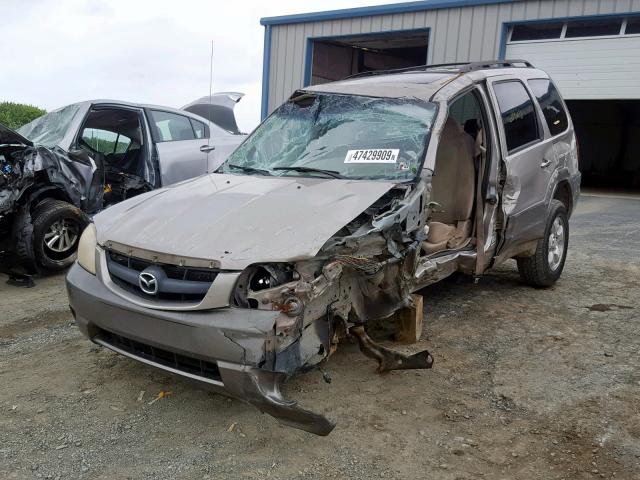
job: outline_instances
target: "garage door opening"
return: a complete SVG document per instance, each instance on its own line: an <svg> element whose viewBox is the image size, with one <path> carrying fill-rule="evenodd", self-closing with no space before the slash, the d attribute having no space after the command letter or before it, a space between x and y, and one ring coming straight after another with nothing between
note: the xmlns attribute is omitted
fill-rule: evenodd
<svg viewBox="0 0 640 480"><path fill-rule="evenodd" d="M306 65L310 70L307 77L311 85L320 84L342 79L353 74L371 71L409 67L427 64L428 30L414 30L405 32L393 32L355 36L326 38L310 40L312 55L311 65Z"/></svg>
<svg viewBox="0 0 640 480"><path fill-rule="evenodd" d="M568 100L567 103L575 128L579 146L579 158L582 175L582 187L640 191L640 100Z"/></svg>

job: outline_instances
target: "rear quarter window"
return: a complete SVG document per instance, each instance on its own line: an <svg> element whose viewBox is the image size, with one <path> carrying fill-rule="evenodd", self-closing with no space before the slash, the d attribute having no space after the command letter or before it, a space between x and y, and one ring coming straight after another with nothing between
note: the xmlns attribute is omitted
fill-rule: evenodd
<svg viewBox="0 0 640 480"><path fill-rule="evenodd" d="M198 139L209 138L209 130L205 124L190 117L190 121L192 125L195 136Z"/></svg>
<svg viewBox="0 0 640 480"><path fill-rule="evenodd" d="M540 139L537 118L533 102L522 83L514 80L495 83L493 87L497 99L505 134L507 149L510 153L516 150Z"/></svg>
<svg viewBox="0 0 640 480"><path fill-rule="evenodd" d="M549 129L550 133L554 136L563 132L568 128L568 117L562 102L558 91L550 80L546 79L534 79L528 81L530 87L539 103Z"/></svg>

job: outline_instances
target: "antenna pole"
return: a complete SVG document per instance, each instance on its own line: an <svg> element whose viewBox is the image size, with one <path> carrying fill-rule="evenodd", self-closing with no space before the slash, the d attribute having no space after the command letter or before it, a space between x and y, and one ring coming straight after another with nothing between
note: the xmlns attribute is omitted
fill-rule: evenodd
<svg viewBox="0 0 640 480"><path fill-rule="evenodd" d="M211 119L212 111L212 94L213 72L213 40L211 40L211 44L210 65L210 70L209 93L209 101L210 107L208 113L208 117L209 123L212 123L212 117ZM211 131L207 140L207 146L210 146L210 143Z"/></svg>

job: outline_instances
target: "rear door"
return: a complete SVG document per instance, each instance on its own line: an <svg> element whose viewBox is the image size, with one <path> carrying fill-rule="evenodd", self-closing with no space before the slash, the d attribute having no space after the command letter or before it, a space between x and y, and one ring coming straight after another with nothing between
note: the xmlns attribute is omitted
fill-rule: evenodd
<svg viewBox="0 0 640 480"><path fill-rule="evenodd" d="M565 105L555 85L550 79L539 78L526 80L540 107L544 120L545 125L554 145L557 163L556 170L560 170L559 175L559 179L569 176L571 171L577 170L577 154L575 140L572 130L570 128L570 119ZM552 188L556 185L549 185L548 198L553 194ZM561 170L565 170L564 176Z"/></svg>
<svg viewBox="0 0 640 480"><path fill-rule="evenodd" d="M492 78L488 82L494 108L499 116L498 121L502 154L505 165L506 175L503 191L502 205L506 221L506 226L502 250L510 246L543 237L547 214L546 194L556 163L555 149L553 143L542 124L539 109L524 81L511 77L501 76Z"/></svg>
<svg viewBox="0 0 640 480"><path fill-rule="evenodd" d="M152 109L149 112L152 133L156 147L160 169L162 184L164 186L207 173L208 159L207 139L205 137L208 131L202 122L192 121L190 117L172 112Z"/></svg>

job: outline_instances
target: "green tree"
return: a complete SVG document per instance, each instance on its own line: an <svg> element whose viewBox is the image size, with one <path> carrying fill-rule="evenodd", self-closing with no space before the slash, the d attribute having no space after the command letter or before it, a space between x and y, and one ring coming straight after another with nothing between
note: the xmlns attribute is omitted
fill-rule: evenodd
<svg viewBox="0 0 640 480"><path fill-rule="evenodd" d="M0 123L10 128L15 129L20 127L25 124L46 113L46 110L30 105L11 102L0 102Z"/></svg>

